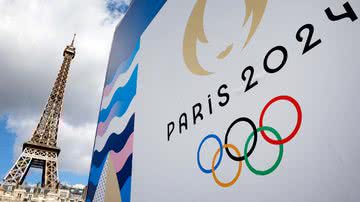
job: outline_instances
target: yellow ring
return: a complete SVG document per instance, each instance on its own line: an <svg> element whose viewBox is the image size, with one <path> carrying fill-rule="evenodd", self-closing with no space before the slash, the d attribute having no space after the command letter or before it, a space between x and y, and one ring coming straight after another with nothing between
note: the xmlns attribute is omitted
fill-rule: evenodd
<svg viewBox="0 0 360 202"><path fill-rule="evenodd" d="M215 161L220 151L220 147L215 153L215 154L212 161L212 175L216 183L220 186L225 188L228 187L232 186L237 180L239 178L242 168L242 161L239 161L239 167L235 177L230 182L226 183L220 181L217 177L215 173ZM222 146L224 147L222 148L230 148L234 150L238 156L241 156L241 154L239 150L234 145L230 144L226 144Z"/></svg>

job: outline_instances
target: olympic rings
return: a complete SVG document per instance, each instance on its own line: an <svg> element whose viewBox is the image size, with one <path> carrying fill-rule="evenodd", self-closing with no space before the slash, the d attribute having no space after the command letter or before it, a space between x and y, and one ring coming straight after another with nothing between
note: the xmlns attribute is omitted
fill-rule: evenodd
<svg viewBox="0 0 360 202"><path fill-rule="evenodd" d="M264 131L261 131L261 133L264 139L271 144L277 145L286 143L289 141L296 135L300 128L302 120L302 113L301 108L298 102L293 98L289 96L278 96L269 101L265 106L261 113L259 121L259 126L260 128L263 127L263 119L266 111L270 106L272 104L277 101L281 100L285 100L288 101L294 105L296 109L297 113L297 121L296 125L294 129L290 134L290 135L285 138L281 140L274 140L268 137Z"/></svg>
<svg viewBox="0 0 360 202"><path fill-rule="evenodd" d="M219 186L223 187L227 187L231 186L236 182L240 175L242 168L242 161L239 161L239 165L238 170L235 176L230 182L226 183L220 181L217 177L215 173L215 166L214 168L216 158L219 153L221 151L220 147L215 153L215 154L212 161L212 175L215 181ZM231 144L224 144L223 147L226 148L230 148L234 150L239 157L241 155L240 152L237 147Z"/></svg>
<svg viewBox="0 0 360 202"><path fill-rule="evenodd" d="M209 134L211 135L206 136L201 142L198 148L197 155L197 162L199 167L201 171L207 174L212 172L212 169L207 169L203 168L203 167L200 162L200 150L203 144L206 140L210 138L214 138L219 144L220 148L219 147L220 152L220 156L218 161L214 167L214 170L216 170L218 166L219 166L222 159L223 154L222 147L222 143L219 137L214 134Z"/></svg>
<svg viewBox="0 0 360 202"><path fill-rule="evenodd" d="M251 133L246 142L245 145L244 151L245 161L247 166L254 174L259 175L267 175L273 172L279 165L282 159L283 153L283 144L280 144L279 147L279 152L278 157L274 165L268 169L263 171L255 169L250 163L248 159L248 157L245 153L247 151L248 145L250 141L254 135L254 133ZM279 133L273 128L268 126L264 126L257 129L257 132L266 131L268 131L274 134L278 140L281 140L281 137Z"/></svg>
<svg viewBox="0 0 360 202"><path fill-rule="evenodd" d="M295 137L300 128L302 121L302 113L301 108L298 102L292 97L283 95L284 96L279 96L272 99L267 103L261 112L259 123L259 128L256 128L255 124L249 118L243 117L237 119L233 122L231 124L227 130L225 136L225 144L223 145L219 137L214 134L210 134L205 137L201 142L198 148L197 155L197 163L201 171L207 174L211 173L215 181L219 186L224 187L228 187L233 185L238 179L240 175L242 168L242 160L245 160L245 162L250 171L257 175L267 175L273 172L277 169L281 162L283 154L283 144L288 142ZM293 131L285 138L283 140L277 130L269 126L263 126L263 121L264 115L266 111L270 106L270 105L279 100L284 100L288 101L294 105L296 109L297 113L297 122L295 127ZM260 132L265 140L271 144L275 145L279 145L279 153L276 161L273 166L265 170L258 170L253 167L250 163L248 159L253 152L255 148L257 141L257 133ZM253 131L249 136L246 141L244 149L244 156L241 156L240 152L238 148L232 144L228 144L228 136L233 126L237 123L242 121L249 123L253 130ZM229 182L225 183L220 181L216 176L215 171L221 163L223 155L223 148L225 148L226 152L231 159L239 162L239 167L237 172L234 178ZM206 140L211 138L214 138L219 144L218 150L216 151L212 160L212 164L211 169L206 169L201 165L200 160L200 150L203 144ZM265 130L274 134L277 140L273 140L266 135ZM250 141L254 136L254 140L251 147L248 152L248 148ZM233 156L229 149L230 148L236 152L237 156ZM215 162L218 155L220 155L216 165Z"/></svg>
<svg viewBox="0 0 360 202"><path fill-rule="evenodd" d="M250 156L254 150L257 142L257 132L256 127L253 121L248 118L244 117L242 117L237 119L229 126L229 127L225 135L225 143L226 145L228 141L228 137L230 130L231 132L232 127L239 122L243 121L249 123L252 128L254 134L254 140L252 146L250 150L247 154L247 156ZM225 148L226 152L231 159L235 161L242 161L244 160L244 156L239 156L237 157L232 155L228 148Z"/></svg>

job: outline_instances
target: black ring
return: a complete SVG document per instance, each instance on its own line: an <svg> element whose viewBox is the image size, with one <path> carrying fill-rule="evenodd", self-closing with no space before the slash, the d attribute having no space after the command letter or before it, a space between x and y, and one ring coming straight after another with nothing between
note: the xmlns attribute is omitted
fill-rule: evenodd
<svg viewBox="0 0 360 202"><path fill-rule="evenodd" d="M266 72L271 73L275 73L282 69L286 63L288 58L288 54L286 48L282 46L277 46L273 48L266 54L266 55L263 62L264 68ZM277 67L276 68L272 69L268 66L268 59L271 54L275 51L276 51L278 50L283 54L283 58L281 64Z"/></svg>
<svg viewBox="0 0 360 202"><path fill-rule="evenodd" d="M227 144L228 140L228 135L231 130L233 126L239 122L243 121L249 123L253 130L254 136L254 140L252 145L248 153L247 154L248 158L252 154L255 148L257 141L257 130L255 125L253 121L248 118L244 117L242 117L237 119L233 122L232 123L227 130L225 137L225 144ZM237 157L231 154L230 150L227 148L225 148L226 152L231 159L235 161L242 161L245 159L244 156Z"/></svg>

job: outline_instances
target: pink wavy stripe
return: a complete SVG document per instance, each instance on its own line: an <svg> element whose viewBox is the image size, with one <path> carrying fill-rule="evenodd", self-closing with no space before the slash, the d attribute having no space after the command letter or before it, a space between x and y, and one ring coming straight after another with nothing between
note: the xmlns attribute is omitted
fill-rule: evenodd
<svg viewBox="0 0 360 202"><path fill-rule="evenodd" d="M118 101L112 108L105 122L102 122L98 123L97 130L97 136L98 136L102 137L106 131L110 123L110 122L115 116L120 107L120 103Z"/></svg>
<svg viewBox="0 0 360 202"><path fill-rule="evenodd" d="M115 151L110 151L110 157L115 167L116 173L117 173L122 169L126 162L126 161L131 154L132 154L133 148L133 141L134 133L132 133L129 137L125 145L122 150L117 153L113 152Z"/></svg>
<svg viewBox="0 0 360 202"><path fill-rule="evenodd" d="M105 87L103 91L103 97L107 97L111 91L115 83L118 78L122 73L120 73L122 69L123 68L118 68L116 72L112 81L107 85ZM122 62L120 66L124 65L123 64ZM124 71L123 75L125 73Z"/></svg>
<svg viewBox="0 0 360 202"><path fill-rule="evenodd" d="M112 82L108 85L106 85L103 91L103 97L107 97L111 91L113 86L115 82Z"/></svg>

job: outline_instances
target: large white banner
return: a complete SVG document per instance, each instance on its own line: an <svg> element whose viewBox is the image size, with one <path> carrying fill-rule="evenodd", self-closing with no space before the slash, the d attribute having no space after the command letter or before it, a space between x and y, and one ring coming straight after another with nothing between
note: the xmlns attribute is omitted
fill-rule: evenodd
<svg viewBox="0 0 360 202"><path fill-rule="evenodd" d="M94 155L102 152L101 160L94 160L90 175L94 178L89 200L106 200L106 191L98 191L99 183L106 190L106 175L116 174L119 190L111 193L119 193L123 201L316 201L359 201L360 177L356 174L360 170L359 137L357 130L360 98L359 89L360 62L358 49L360 44L360 2L355 0L347 1L309 0L295 1L239 0L217 1L213 0L153 1L158 3L157 11L146 11L143 1L135 1L115 33L108 70L94 151ZM147 16L152 16L143 27L138 39L130 46L133 29L117 35L118 29L139 28ZM118 54L122 55L124 51L116 46L130 50L129 59L112 66ZM143 9L144 18L131 21L136 9ZM111 111L109 107L115 105L114 96L119 96L119 104ZM130 127L134 127L124 140L121 135ZM119 68L126 63L128 68L119 74ZM126 176L131 176L131 184L127 185ZM117 89L121 89L124 95L117 95ZM120 173L127 168L127 174Z"/></svg>

